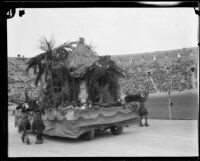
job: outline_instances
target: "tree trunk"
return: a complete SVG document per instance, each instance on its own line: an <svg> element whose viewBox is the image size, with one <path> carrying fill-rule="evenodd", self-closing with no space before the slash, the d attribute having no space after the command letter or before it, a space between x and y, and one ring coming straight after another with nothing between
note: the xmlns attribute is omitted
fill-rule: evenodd
<svg viewBox="0 0 200 161"><path fill-rule="evenodd" d="M50 69L49 70L50 80L51 92L53 99L53 107L55 107L55 102L54 91L53 87L52 74L51 67L49 67Z"/></svg>

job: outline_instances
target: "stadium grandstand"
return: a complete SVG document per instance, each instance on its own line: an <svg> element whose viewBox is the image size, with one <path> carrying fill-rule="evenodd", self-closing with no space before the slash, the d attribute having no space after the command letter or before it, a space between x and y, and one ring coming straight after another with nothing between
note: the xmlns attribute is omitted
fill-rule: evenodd
<svg viewBox="0 0 200 161"><path fill-rule="evenodd" d="M181 49L168 51L159 51L150 53L140 54L125 55L115 56L112 57L119 65L127 71L128 77L121 79L120 83L122 87L124 93L129 93L134 94L144 90L147 82L149 82L150 88L149 88L151 93L162 92L167 92L170 86L172 91L183 91L189 89L197 88L198 52L198 48L185 48Z"/></svg>

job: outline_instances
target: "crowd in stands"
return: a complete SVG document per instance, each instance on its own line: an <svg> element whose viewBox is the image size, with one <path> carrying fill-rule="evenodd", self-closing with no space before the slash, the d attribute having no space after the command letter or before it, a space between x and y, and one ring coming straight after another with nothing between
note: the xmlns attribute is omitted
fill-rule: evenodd
<svg viewBox="0 0 200 161"><path fill-rule="evenodd" d="M198 64L196 63L195 59L190 59L182 60L181 58L173 61L153 60L150 62L144 61L141 63L137 64L133 62L121 66L127 73L127 77L120 79L120 85L123 92L127 94L134 94L143 92L148 85L149 87L150 93L161 92L168 92L170 86L171 91L182 91L188 89L192 89L193 87L192 76L193 72L191 71L191 67L195 67L194 73L196 82L197 80L197 68ZM14 66L12 62L10 62L10 67L8 73L8 92L16 91L18 92L17 97L24 98L24 89L30 89L30 96L33 97L38 96L39 91L39 87L36 88L34 84L34 77L32 73L30 77L28 77L20 70ZM22 69L25 70L25 64ZM21 74L23 77L19 80Z"/></svg>
<svg viewBox="0 0 200 161"><path fill-rule="evenodd" d="M161 92L168 92L170 86L172 92L173 91L182 91L188 89L192 89L192 74L191 67L195 65L194 75L195 73L195 79L197 79L197 65L194 60L183 60L179 59L177 60L172 62L172 61L164 64L159 62L159 60L153 61L151 63L145 64L145 63L137 65L133 63L123 68L127 71L127 78L121 78L120 81L120 85L124 93L135 94L144 91L147 84L148 82L150 93Z"/></svg>

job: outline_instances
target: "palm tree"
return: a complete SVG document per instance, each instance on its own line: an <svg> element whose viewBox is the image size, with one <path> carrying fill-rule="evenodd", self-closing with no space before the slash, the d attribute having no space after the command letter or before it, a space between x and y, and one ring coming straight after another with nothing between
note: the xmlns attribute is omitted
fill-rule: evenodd
<svg viewBox="0 0 200 161"><path fill-rule="evenodd" d="M52 76L53 70L52 72L52 67L55 63L60 61L67 57L70 53L70 50L72 50L72 44L75 42L67 43L67 42L57 47L55 47L55 41L53 35L49 41L47 41L47 40L44 36L44 38L40 40L40 44L39 48L44 52L30 59L27 64L28 64L28 66L26 70L28 74L29 69L32 68L34 69L34 73L36 76L35 85L37 86L40 79L41 81L41 77L44 73L45 78L45 82L49 83L50 87L51 94L53 98L53 103L55 106L54 96L53 83Z"/></svg>

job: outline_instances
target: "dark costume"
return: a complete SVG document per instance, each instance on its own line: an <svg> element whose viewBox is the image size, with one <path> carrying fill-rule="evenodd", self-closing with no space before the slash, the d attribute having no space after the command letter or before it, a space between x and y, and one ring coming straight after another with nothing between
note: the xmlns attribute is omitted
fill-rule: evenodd
<svg viewBox="0 0 200 161"><path fill-rule="evenodd" d="M148 112L146 108L145 107L145 103L144 102L140 102L139 115L142 116L148 115Z"/></svg>
<svg viewBox="0 0 200 161"><path fill-rule="evenodd" d="M145 107L145 103L146 102L142 101L141 100L139 110L140 122L140 126L143 126L142 121L143 115L145 118L145 124L143 125L148 126L149 126L147 120L148 112L146 108Z"/></svg>
<svg viewBox="0 0 200 161"><path fill-rule="evenodd" d="M30 144L29 138L28 137L27 130L30 130L31 129L31 125L29 120L28 119L28 114L23 110L22 109L21 121L19 123L18 129L20 133L22 130L23 133L21 138L23 143L26 142L28 144Z"/></svg>
<svg viewBox="0 0 200 161"><path fill-rule="evenodd" d="M31 125L29 120L28 119L28 115L26 113L22 113L21 118L21 120L19 124L19 132L22 132L20 131L27 129L25 130L30 130L31 129Z"/></svg>
<svg viewBox="0 0 200 161"><path fill-rule="evenodd" d="M45 126L41 118L42 114L42 112L38 110L39 111L35 111L33 119L32 128L32 129L35 133L35 131L37 132L36 139L37 139L35 143L38 144L44 143L43 142L43 131L45 128Z"/></svg>

